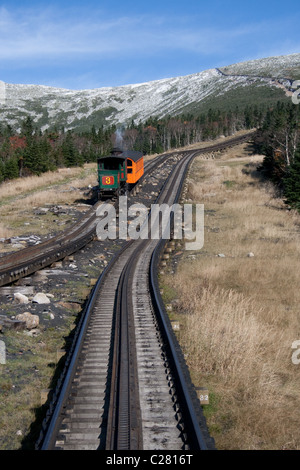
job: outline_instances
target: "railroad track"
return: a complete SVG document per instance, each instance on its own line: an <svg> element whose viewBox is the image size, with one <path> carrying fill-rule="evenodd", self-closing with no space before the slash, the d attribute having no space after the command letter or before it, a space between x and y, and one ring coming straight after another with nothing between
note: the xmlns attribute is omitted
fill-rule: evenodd
<svg viewBox="0 0 300 470"><path fill-rule="evenodd" d="M164 450L207 449L214 447L207 431L200 404L190 392L193 388L184 365L178 358L176 339L171 336L169 325L165 332L161 325L166 323L166 316L161 304L153 303L150 293L154 287L153 272L155 272L153 254L160 244L159 240L130 240L101 276L96 286L78 335L61 389L54 399L48 422L38 444L43 449L103 450L156 449ZM180 162L167 181L158 202L172 204L178 200L185 173L189 163L195 154L190 152Z"/></svg>
<svg viewBox="0 0 300 470"><path fill-rule="evenodd" d="M126 243L99 278L77 328L73 344L67 356L63 373L59 380L42 427L41 435L36 445L36 449L99 449L120 450L137 449L182 450L186 449L203 450L215 448L209 435L204 418L183 357L172 330L157 288L156 272L163 244L161 240L153 240L149 237L145 240L132 240ZM4 272L12 278L29 274L30 270L40 269L38 263L53 263L52 254L57 259L77 250L94 237L96 228L96 209L94 209L69 231L34 248L34 262L30 268L25 258L14 266L15 272L5 256L4 261ZM171 205L178 200L186 171L190 162L198 154L222 150L250 138L246 136L193 152L180 152L181 158L165 183L157 203ZM15 253L13 258L20 259L20 253Z"/></svg>
<svg viewBox="0 0 300 470"><path fill-rule="evenodd" d="M23 249L0 258L0 287L9 284L23 277L28 276L41 269L48 266L57 261L65 258L65 257L78 251L89 243L95 238L97 221L96 213L99 206L103 203L101 201L94 204L86 214L71 227L58 235L47 240L40 244ZM156 161L148 162L145 166L145 177L150 175L154 171L155 167L164 161L170 155L161 155ZM132 190L137 192L137 187ZM143 177L139 184L142 184Z"/></svg>
<svg viewBox="0 0 300 470"><path fill-rule="evenodd" d="M38 245L26 248L14 253L4 256L0 258L0 287L9 284L21 278L29 275L59 260L63 259L67 256L78 251L89 243L94 239L97 222L96 213L100 203L96 203L80 220L70 228L58 235ZM248 140L254 133L250 133L243 136L235 137L218 144L213 144L197 151L197 155L212 152L218 152ZM178 151L162 155L153 161L148 162L145 167L145 172L144 177L133 191L135 192L142 182L144 178L150 175L155 170L158 165L162 164L171 156L179 152L183 157L190 151Z"/></svg>
<svg viewBox="0 0 300 470"><path fill-rule="evenodd" d="M70 364L66 364L66 377L54 400L38 444L43 449L98 449L117 450L140 449L181 450L186 449L199 450L210 449L215 446L209 435L203 414L178 344L170 326L157 286L156 273L163 242L156 240L143 240L129 241L100 277L84 316L79 335L71 355ZM158 202L171 205L178 200L186 171L190 162L199 152L186 152L164 186ZM209 150L223 150L218 145ZM233 145L242 141L235 139Z"/></svg>

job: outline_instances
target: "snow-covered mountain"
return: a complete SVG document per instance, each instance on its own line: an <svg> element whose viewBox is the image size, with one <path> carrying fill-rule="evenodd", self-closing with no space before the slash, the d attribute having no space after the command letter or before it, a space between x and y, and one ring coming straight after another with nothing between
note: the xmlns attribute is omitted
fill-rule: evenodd
<svg viewBox="0 0 300 470"><path fill-rule="evenodd" d="M120 124L128 124L133 120L137 123L142 122L151 116L160 117L203 109L208 106L223 106L226 100L232 102L247 99L261 101L262 96L274 100L289 93L293 81L300 78L300 53L286 56L272 57L235 64L225 67L212 69L186 76L164 79L138 84L78 91L35 85L19 85L0 82L0 118L2 122L7 122L17 128L21 120L30 115L36 124L40 126L43 130L54 125L63 126L67 129L90 127L93 123L97 128L101 125Z"/></svg>

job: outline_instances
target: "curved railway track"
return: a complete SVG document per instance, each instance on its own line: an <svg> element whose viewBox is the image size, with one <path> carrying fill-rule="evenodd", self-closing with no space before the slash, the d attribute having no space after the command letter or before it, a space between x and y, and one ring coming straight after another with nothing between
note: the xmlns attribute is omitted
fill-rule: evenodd
<svg viewBox="0 0 300 470"><path fill-rule="evenodd" d="M212 446L202 416L202 429L196 417L201 411L199 404L197 411L190 397L189 386L185 382L183 373L174 371L174 363L180 369L180 365L174 354L175 346L169 347L170 341L158 326L161 321L157 318L158 309L152 303L150 292L150 265L153 253L160 240L130 240L100 278L86 312L80 335L83 341L78 339L72 358L72 364L68 371L46 434L42 440L42 449L57 449L88 450L105 449L110 450L149 449L179 450L188 448L206 449ZM185 172L194 154L190 153L183 158L167 181L158 202L172 204L178 199ZM181 377L181 387L185 392L179 391L178 376Z"/></svg>
<svg viewBox="0 0 300 470"><path fill-rule="evenodd" d="M97 222L96 213L99 203L97 203L75 224L67 230L54 237L49 239L38 245L26 248L14 253L4 256L0 258L0 287L9 284L21 278L29 275L45 267L49 266L56 261L60 260L84 247L95 237L95 233ZM252 133L247 134L227 140L220 144L214 144L196 151L196 155L212 152L217 152L246 141L254 134ZM153 161L148 162L145 166L145 172L144 177L149 176L159 164L163 163L172 155L179 153L183 156L189 153L189 151L178 151L162 155ZM142 183L143 177L138 186Z"/></svg>
<svg viewBox="0 0 300 470"><path fill-rule="evenodd" d="M36 449L89 449L126 450L133 449L154 450L199 450L214 449L214 444L209 435L200 404L190 378L185 362L161 300L157 283L157 269L165 240L147 238L127 241L100 276L78 325L73 343L66 359L64 370L58 382L46 415ZM96 214L98 202L81 220L67 231L39 245L4 257L0 259L0 285L8 284L21 277L26 276L80 249L95 237L97 221ZM178 201L185 175L191 160L196 156L210 152L218 152L249 139L250 133L240 137L231 139L199 150L179 152L181 158L168 177L156 202L171 205ZM147 165L145 176L150 174L158 164L162 164L172 153L164 155Z"/></svg>
<svg viewBox="0 0 300 470"><path fill-rule="evenodd" d="M214 443L209 435L200 405L179 346L173 333L159 293L156 274L164 240L148 240L129 240L99 278L77 331L72 348L66 361L65 370L60 379L37 443L37 449L90 450L154 450L205 450L214 448ZM191 160L200 153L206 153L207 148L200 151L185 152L166 182L157 202L171 205L178 200L185 174ZM250 137L246 135L226 145L235 145ZM225 147L214 145L208 151L218 151Z"/></svg>
<svg viewBox="0 0 300 470"><path fill-rule="evenodd" d="M102 202L98 202L77 222L71 227L56 236L49 239L40 244L23 249L0 258L0 286L6 285L31 274L81 249L94 239L96 232L97 219L96 217L97 209ZM144 177L148 176L156 168L154 167L164 161L169 156L163 155L156 160L145 164L145 173ZM135 187L132 191L136 191ZM142 177L140 185L143 179Z"/></svg>

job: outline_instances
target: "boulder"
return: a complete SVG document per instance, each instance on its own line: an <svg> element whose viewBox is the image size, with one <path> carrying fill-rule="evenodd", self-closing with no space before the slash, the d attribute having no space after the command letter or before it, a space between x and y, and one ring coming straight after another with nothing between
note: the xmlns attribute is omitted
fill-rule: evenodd
<svg viewBox="0 0 300 470"><path fill-rule="evenodd" d="M14 299L21 304L25 304L29 303L29 301L28 297L23 294L22 294L18 292L14 294Z"/></svg>
<svg viewBox="0 0 300 470"><path fill-rule="evenodd" d="M26 324L26 328L30 330L37 327L39 324L39 319L38 315L34 315L29 312L23 312L25 313L18 314L15 318L19 321L25 322Z"/></svg>
<svg viewBox="0 0 300 470"><path fill-rule="evenodd" d="M46 294L42 293L38 293L33 297L32 301L35 303L42 304L48 304L50 303L50 299L48 298Z"/></svg>

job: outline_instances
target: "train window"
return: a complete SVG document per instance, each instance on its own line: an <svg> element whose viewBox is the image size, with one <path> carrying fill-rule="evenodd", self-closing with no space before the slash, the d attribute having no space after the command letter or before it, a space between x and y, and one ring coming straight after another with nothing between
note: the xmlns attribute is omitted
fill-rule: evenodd
<svg viewBox="0 0 300 470"><path fill-rule="evenodd" d="M105 162L104 167L105 169L112 170L117 170L119 167L119 165L117 161L113 161L111 158L109 161Z"/></svg>
<svg viewBox="0 0 300 470"><path fill-rule="evenodd" d="M109 170L119 170L121 166L122 167L125 167L125 163L123 158L119 158L114 156L110 157L106 157L98 160L99 167L100 169Z"/></svg>
<svg viewBox="0 0 300 470"><path fill-rule="evenodd" d="M131 167L127 167L127 173L131 174L132 172L132 168Z"/></svg>

